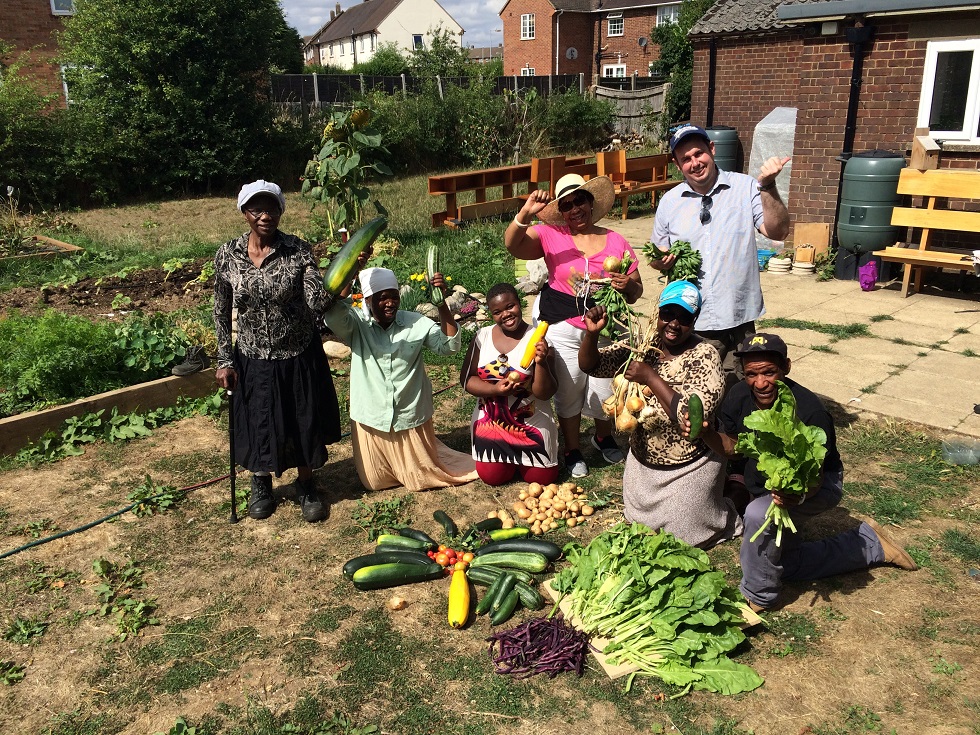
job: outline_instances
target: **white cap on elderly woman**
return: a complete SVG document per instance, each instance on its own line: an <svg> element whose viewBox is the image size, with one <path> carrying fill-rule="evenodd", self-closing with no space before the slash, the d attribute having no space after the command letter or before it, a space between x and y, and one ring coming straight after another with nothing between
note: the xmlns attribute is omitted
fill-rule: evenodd
<svg viewBox="0 0 980 735"><path fill-rule="evenodd" d="M376 267L370 267L362 270L359 275L362 295L365 299L375 293L392 289L398 289L398 283L394 272L389 269Z"/></svg>
<svg viewBox="0 0 980 735"><path fill-rule="evenodd" d="M658 309L671 304L680 306L690 313L695 314L700 310L702 303L701 294L697 287L689 281L683 280L679 280L669 283L661 292L658 303Z"/></svg>
<svg viewBox="0 0 980 735"><path fill-rule="evenodd" d="M239 211L243 211L246 204L253 198L261 194L267 194L276 198L279 203L281 212L285 212L286 202L285 197L281 189L277 184L263 180L257 180L243 186L238 195L237 204Z"/></svg>

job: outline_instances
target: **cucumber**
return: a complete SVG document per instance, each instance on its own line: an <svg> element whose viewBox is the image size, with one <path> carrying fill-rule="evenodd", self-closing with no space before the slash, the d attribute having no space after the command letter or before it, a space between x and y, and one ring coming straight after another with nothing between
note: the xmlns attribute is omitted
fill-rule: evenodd
<svg viewBox="0 0 980 735"><path fill-rule="evenodd" d="M481 598L476 607L476 614L481 615L490 611L494 600L504 580L505 575L502 573L495 577L488 587L483 598Z"/></svg>
<svg viewBox="0 0 980 735"><path fill-rule="evenodd" d="M451 538L455 538L460 534L456 524L449 515L442 510L436 510L433 514L433 519L442 526L446 535Z"/></svg>
<svg viewBox="0 0 980 735"><path fill-rule="evenodd" d="M434 560L423 550L411 549L385 544L378 544L375 548L373 553L380 554L399 554L409 561L420 561L426 563L430 563Z"/></svg>
<svg viewBox="0 0 980 735"><path fill-rule="evenodd" d="M516 589L512 589L504 599L498 609L491 614L490 621L493 626L499 625L505 622L511 618L517 606L519 600L519 596Z"/></svg>
<svg viewBox="0 0 980 735"><path fill-rule="evenodd" d="M431 545L427 542L405 536L393 534L382 534L377 539L377 543L380 545L395 546L408 549L420 550L424 552L436 547Z"/></svg>
<svg viewBox="0 0 980 735"><path fill-rule="evenodd" d="M506 597L513 591L517 581L517 578L509 572L505 572L502 576L498 587L494 595L490 608L493 613L499 610Z"/></svg>
<svg viewBox="0 0 980 735"><path fill-rule="evenodd" d="M704 418L703 404L701 399L698 394L692 393L689 399L688 406L688 419L691 425L689 440L692 441L696 440L702 431Z"/></svg>
<svg viewBox="0 0 980 735"><path fill-rule="evenodd" d="M442 291L432 285L432 280L436 272L441 272L440 266L439 249L437 244L430 244L427 253L426 283L429 288L429 298L431 303L436 306L440 306L445 301L445 297Z"/></svg>
<svg viewBox="0 0 980 735"><path fill-rule="evenodd" d="M544 606L545 602L544 598L536 589L525 583L519 581L514 585L522 605L530 610L539 610Z"/></svg>
<svg viewBox="0 0 980 735"><path fill-rule="evenodd" d="M501 552L533 552L542 554L551 562L558 560L562 554L562 549L557 544L541 539L507 539L509 540L494 541L484 545L474 552L476 558L490 553Z"/></svg>
<svg viewBox="0 0 980 735"><path fill-rule="evenodd" d="M473 528L481 532L489 532L495 530L502 529L502 521L498 518L489 518L473 524Z"/></svg>
<svg viewBox="0 0 980 735"><path fill-rule="evenodd" d="M539 573L544 571L550 563L547 557L537 552L494 552L475 557L471 564L471 568L478 568L484 566L492 566L517 569L532 573Z"/></svg>
<svg viewBox="0 0 980 735"><path fill-rule="evenodd" d="M475 583L488 586L506 571L512 574L521 582L528 585L535 584L534 577L530 573L516 569L506 569L492 566L476 567L470 566L467 570L468 578Z"/></svg>
<svg viewBox="0 0 980 735"><path fill-rule="evenodd" d="M407 527L405 527L398 529L398 535L420 541L428 545L427 551L436 549L439 544L423 531Z"/></svg>
<svg viewBox="0 0 980 735"><path fill-rule="evenodd" d="M507 529L502 528L490 530L488 534L493 541L521 538L527 537L530 533L530 529L526 527L517 526Z"/></svg>
<svg viewBox="0 0 980 735"><path fill-rule="evenodd" d="M427 565L433 562L427 557L419 557L414 555L397 552L378 552L370 554L354 557L344 564L342 572L349 580L357 570L369 566L391 563L401 563L421 565Z"/></svg>
<svg viewBox="0 0 980 735"><path fill-rule="evenodd" d="M374 590L441 578L445 575L441 565L434 562L424 566L412 563L388 563L364 567L354 572L352 578L355 587L360 590Z"/></svg>
<svg viewBox="0 0 980 735"><path fill-rule="evenodd" d="M378 217L369 221L360 227L331 261L323 277L323 287L328 294L336 296L342 292L351 281L357 265L357 260L361 253L368 249L387 226L387 219L383 217Z"/></svg>

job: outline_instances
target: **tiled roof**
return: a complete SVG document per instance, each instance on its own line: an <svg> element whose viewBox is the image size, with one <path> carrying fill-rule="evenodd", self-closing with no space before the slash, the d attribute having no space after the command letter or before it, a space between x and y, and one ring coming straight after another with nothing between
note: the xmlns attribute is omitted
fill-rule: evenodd
<svg viewBox="0 0 980 735"><path fill-rule="evenodd" d="M697 35L768 30L788 27L777 20L777 7L786 0L718 0L691 29L690 35ZM801 2L814 2L818 0L801 0Z"/></svg>
<svg viewBox="0 0 980 735"><path fill-rule="evenodd" d="M584 13L593 12L597 0L551 0L551 3L556 10L562 10L568 12L579 12Z"/></svg>
<svg viewBox="0 0 980 735"><path fill-rule="evenodd" d="M403 0L368 0L364 2L358 2L342 12L314 35L313 42L326 43L336 40L348 38L352 35L359 35L375 31L383 20L390 15Z"/></svg>

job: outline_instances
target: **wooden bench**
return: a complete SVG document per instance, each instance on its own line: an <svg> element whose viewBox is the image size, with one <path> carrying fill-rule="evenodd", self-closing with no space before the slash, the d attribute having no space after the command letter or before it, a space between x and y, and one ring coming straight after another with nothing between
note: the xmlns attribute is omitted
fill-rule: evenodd
<svg viewBox="0 0 980 735"><path fill-rule="evenodd" d="M596 157L597 174L608 176L614 183L616 198L620 201L622 219L626 220L628 216L628 200L631 195L650 193L651 203L655 208L658 196L680 183L680 180L670 180L668 171L671 158L669 154L661 154L628 158L624 150L598 153Z"/></svg>
<svg viewBox="0 0 980 735"><path fill-rule="evenodd" d="M538 187L540 182L551 181L552 188L556 179L551 179L552 166L548 165L548 178L537 178L541 174L534 169L534 160L530 163L461 173L432 176L428 178L428 194L445 197L445 210L432 214L431 221L433 227L454 226L462 222L519 210L530 191ZM584 164L587 157L578 157L539 160L560 161L566 169ZM474 191L475 203L458 205L457 194ZM500 188L500 198L488 198L487 189Z"/></svg>
<svg viewBox="0 0 980 735"><path fill-rule="evenodd" d="M905 265L901 294L907 296L921 291L923 271L926 267L959 269L966 271L973 270L972 252L968 250L945 249L939 250L930 248L933 230L938 230L980 234L980 212L937 208L937 200L980 200L980 171L934 170L921 171L907 167L900 172L898 194L924 198L922 207L894 207L890 224L901 227L922 228L919 243L900 243L876 252L884 261L899 262Z"/></svg>

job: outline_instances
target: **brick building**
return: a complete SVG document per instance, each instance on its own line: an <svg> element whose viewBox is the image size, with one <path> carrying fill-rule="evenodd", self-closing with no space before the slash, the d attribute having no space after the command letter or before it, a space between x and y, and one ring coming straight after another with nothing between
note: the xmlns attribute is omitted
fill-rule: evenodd
<svg viewBox="0 0 980 735"><path fill-rule="evenodd" d="M658 24L676 20L680 5L679 1L644 2L636 0L508 0L500 12L503 25L504 49L504 75L525 75L584 74L590 79L594 76L625 77L635 75L650 76L650 64L659 58L659 49L650 39L651 29Z"/></svg>
<svg viewBox="0 0 980 735"><path fill-rule="evenodd" d="M74 13L73 0L1 0L0 5L0 39L14 46L12 56L17 58L22 52L30 51L30 62L23 71L35 77L40 91L46 94L59 94L64 101L64 89L60 67L56 60L58 50L56 33L62 29L63 18Z"/></svg>
<svg viewBox="0 0 980 735"><path fill-rule="evenodd" d="M882 0L719 0L690 31L695 50L691 120L707 126L733 126L737 131L742 150L741 167L745 172L756 125L777 106L798 109L788 204L793 222L834 222L843 164L836 159L852 152L883 149L909 154L916 128L928 128L942 146L941 167L980 169L980 10L963 0L904 0L899 4Z"/></svg>

